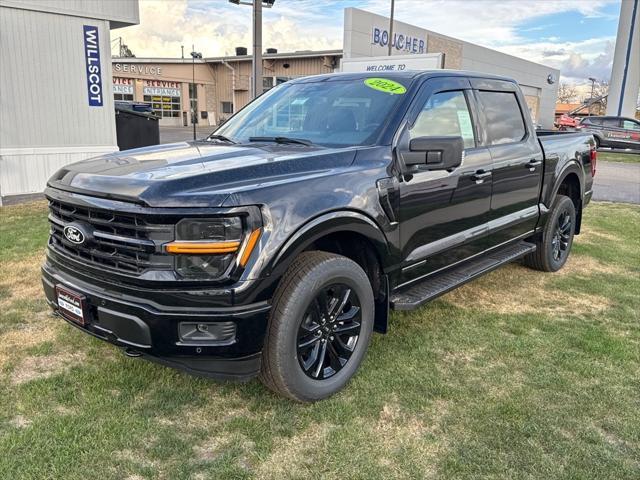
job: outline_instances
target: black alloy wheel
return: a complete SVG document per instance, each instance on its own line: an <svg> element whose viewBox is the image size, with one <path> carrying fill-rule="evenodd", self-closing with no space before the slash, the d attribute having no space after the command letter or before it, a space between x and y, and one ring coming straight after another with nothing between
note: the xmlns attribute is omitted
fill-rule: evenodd
<svg viewBox="0 0 640 480"><path fill-rule="evenodd" d="M354 290L344 284L331 284L321 289L305 313L298 330L297 339L297 357L301 367L308 377L318 380L330 378L338 372L347 364L355 349L361 331L361 309L358 297Z"/></svg>
<svg viewBox="0 0 640 480"><path fill-rule="evenodd" d="M370 280L359 264L341 255L322 251L308 251L302 253L294 260L281 279L273 299L262 355L260 378L267 387L279 394L299 402L312 402L326 398L341 390L357 372L363 360L372 335L375 312L375 302Z"/></svg>
<svg viewBox="0 0 640 480"><path fill-rule="evenodd" d="M552 240L552 257L555 262L559 262L563 261L569 252L569 248L572 232L572 220L570 212L565 210L558 216Z"/></svg>
<svg viewBox="0 0 640 480"><path fill-rule="evenodd" d="M524 264L537 270L549 272L556 272L565 265L570 253L576 226L576 207L571 199L564 195L558 194L550 210L548 219L542 233L536 238L532 240L536 245L536 251L527 255L524 259Z"/></svg>

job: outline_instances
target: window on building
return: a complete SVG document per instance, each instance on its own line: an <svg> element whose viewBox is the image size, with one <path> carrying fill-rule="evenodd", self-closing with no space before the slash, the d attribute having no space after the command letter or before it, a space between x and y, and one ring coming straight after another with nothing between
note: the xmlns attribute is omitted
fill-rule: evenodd
<svg viewBox="0 0 640 480"><path fill-rule="evenodd" d="M228 102L222 101L224 102L221 102L222 109L222 113L225 114L230 114L234 113L233 108L233 104L232 102Z"/></svg>
<svg viewBox="0 0 640 480"><path fill-rule="evenodd" d="M460 91L453 91L434 94L428 99L410 131L410 138L429 136L462 136L465 148L473 148L475 144L475 137L470 113L464 92Z"/></svg>
<svg viewBox="0 0 640 480"><path fill-rule="evenodd" d="M198 123L197 111L198 111L197 88L197 84L191 83L190 82L189 86L190 112L192 113L192 119L193 123Z"/></svg>
<svg viewBox="0 0 640 480"><path fill-rule="evenodd" d="M487 126L487 140L490 145L495 145L513 143L521 141L526 136L526 130L524 121L520 107L515 93L509 92L479 91L480 105L486 118Z"/></svg>
<svg viewBox="0 0 640 480"><path fill-rule="evenodd" d="M126 94L118 93L114 93L114 100L119 101L133 101L134 97L133 94Z"/></svg>
<svg viewBox="0 0 640 480"><path fill-rule="evenodd" d="M263 92L265 92L273 88L274 84L274 77L263 77Z"/></svg>
<svg viewBox="0 0 640 480"><path fill-rule="evenodd" d="M149 95L144 95L144 101L152 104L153 114L164 118L171 117L180 117L181 108L180 101L180 97Z"/></svg>
<svg viewBox="0 0 640 480"><path fill-rule="evenodd" d="M275 76L277 77L269 76L265 76L263 79L263 93L269 90L275 86L279 85L295 78L299 78L299 76Z"/></svg>

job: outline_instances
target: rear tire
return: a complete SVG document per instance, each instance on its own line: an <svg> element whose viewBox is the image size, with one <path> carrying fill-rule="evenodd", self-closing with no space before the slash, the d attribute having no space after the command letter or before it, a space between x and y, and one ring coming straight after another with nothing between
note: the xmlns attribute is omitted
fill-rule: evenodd
<svg viewBox="0 0 640 480"><path fill-rule="evenodd" d="M262 356L260 379L268 388L281 395L300 402L310 402L323 399L341 390L357 371L363 359L370 340L374 321L374 297L368 277L359 265L346 257L324 252L315 251L301 253L284 275L275 294Z"/></svg>
<svg viewBox="0 0 640 480"><path fill-rule="evenodd" d="M576 214L575 207L572 201L569 197L562 195L557 195L552 207L549 217L543 231L541 239L535 242L537 247L536 251L524 257L524 264L534 269L549 272L554 272L563 267L567 260L571 249L574 235L576 220Z"/></svg>

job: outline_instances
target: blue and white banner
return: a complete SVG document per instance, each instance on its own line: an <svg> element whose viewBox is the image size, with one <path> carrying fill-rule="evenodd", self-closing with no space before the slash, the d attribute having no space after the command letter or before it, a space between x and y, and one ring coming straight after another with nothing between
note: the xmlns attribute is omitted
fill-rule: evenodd
<svg viewBox="0 0 640 480"><path fill-rule="evenodd" d="M99 32L97 26L83 25L84 37L84 48L86 64L87 85L88 93L89 106L103 106L103 86L101 74L100 52L99 43Z"/></svg>

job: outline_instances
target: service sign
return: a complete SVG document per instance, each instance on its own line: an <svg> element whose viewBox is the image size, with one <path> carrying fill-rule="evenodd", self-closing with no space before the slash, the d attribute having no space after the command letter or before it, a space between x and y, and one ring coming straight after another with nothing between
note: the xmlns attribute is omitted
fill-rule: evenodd
<svg viewBox="0 0 640 480"><path fill-rule="evenodd" d="M127 78L113 77L113 92L116 94L133 94L134 90L133 79Z"/></svg>
<svg viewBox="0 0 640 480"><path fill-rule="evenodd" d="M103 85L101 75L100 50L99 45L99 32L97 26L83 25L84 41L84 49L86 65L87 86L88 94L88 101L90 106L100 107L103 106Z"/></svg>
<svg viewBox="0 0 640 480"><path fill-rule="evenodd" d="M143 95L147 95L166 96L177 97L181 96L180 89L180 83L178 82L158 80L144 80Z"/></svg>

